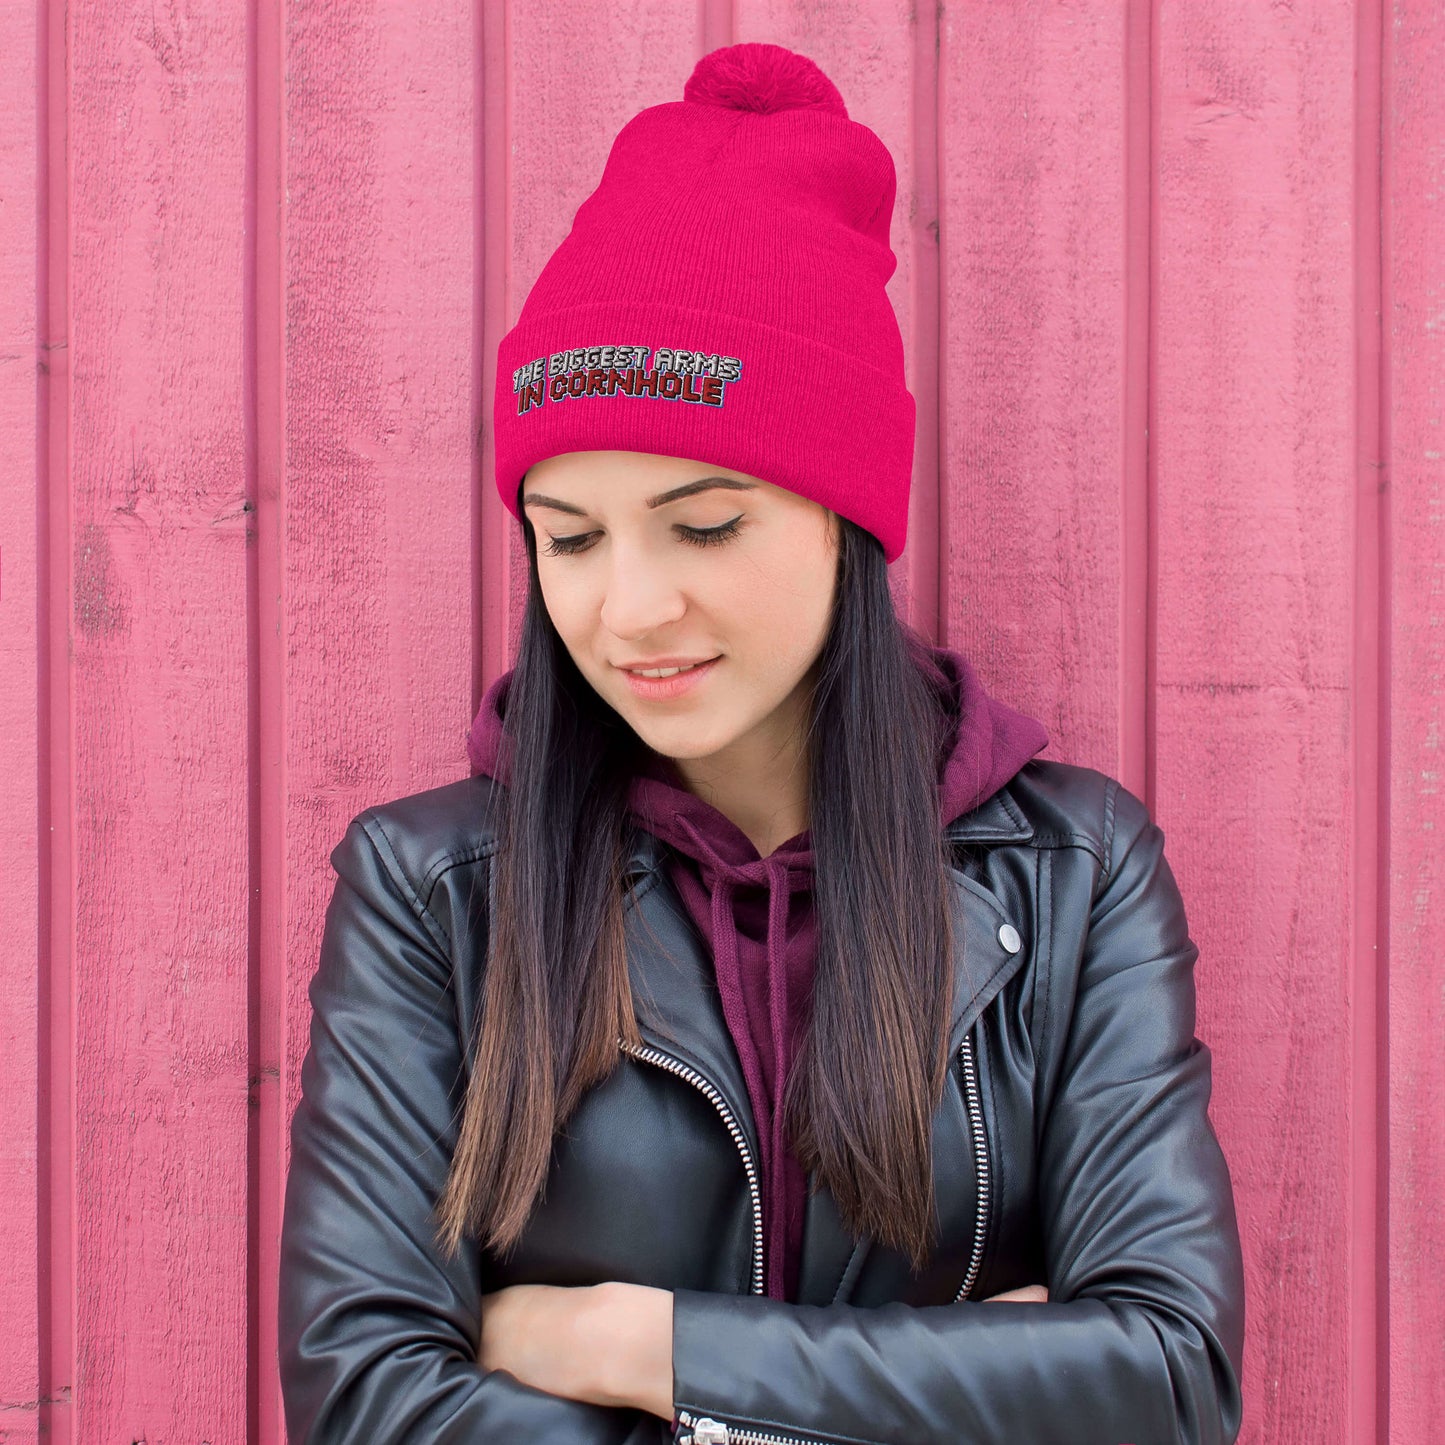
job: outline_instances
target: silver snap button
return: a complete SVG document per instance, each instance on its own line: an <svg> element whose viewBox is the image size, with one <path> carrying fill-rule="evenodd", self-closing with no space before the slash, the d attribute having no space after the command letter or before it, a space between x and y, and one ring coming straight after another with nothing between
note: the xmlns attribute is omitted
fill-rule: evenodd
<svg viewBox="0 0 1445 1445"><path fill-rule="evenodd" d="M1017 953L1021 947L1021 937L1017 930L1010 924L1004 924L999 929L998 936L1001 943L1008 952Z"/></svg>

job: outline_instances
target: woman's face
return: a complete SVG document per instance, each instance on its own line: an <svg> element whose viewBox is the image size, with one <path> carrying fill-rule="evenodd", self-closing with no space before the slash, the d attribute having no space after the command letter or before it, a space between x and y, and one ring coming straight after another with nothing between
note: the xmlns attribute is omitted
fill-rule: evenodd
<svg viewBox="0 0 1445 1445"><path fill-rule="evenodd" d="M604 450L557 455L532 465L523 483L523 506L536 535L540 584L549 616L583 676L656 752L677 759L704 760L731 748L741 757L784 746L807 717L807 686L827 633L836 577L838 534L835 515L817 503L754 476L706 463L650 453ZM712 661L694 676L654 682L630 678L630 670Z"/></svg>

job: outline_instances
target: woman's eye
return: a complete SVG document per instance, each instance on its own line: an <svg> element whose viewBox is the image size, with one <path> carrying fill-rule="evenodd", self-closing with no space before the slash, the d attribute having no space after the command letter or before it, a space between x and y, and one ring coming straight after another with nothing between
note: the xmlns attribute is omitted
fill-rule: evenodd
<svg viewBox="0 0 1445 1445"><path fill-rule="evenodd" d="M680 526L679 530L687 541L699 546L717 545L729 539L739 531L742 518L741 514L730 521L713 528L699 529Z"/></svg>
<svg viewBox="0 0 1445 1445"><path fill-rule="evenodd" d="M677 529L685 541L695 546L709 546L721 544L737 534L743 519L741 515L714 528L695 528L679 525ZM548 555L557 556L574 555L588 549L598 533L592 532L572 536L550 537L544 550Z"/></svg>
<svg viewBox="0 0 1445 1445"><path fill-rule="evenodd" d="M549 555L557 556L564 555L570 555L585 550L590 538L596 535L594 532L572 536L556 537L550 537L547 545L543 550Z"/></svg>

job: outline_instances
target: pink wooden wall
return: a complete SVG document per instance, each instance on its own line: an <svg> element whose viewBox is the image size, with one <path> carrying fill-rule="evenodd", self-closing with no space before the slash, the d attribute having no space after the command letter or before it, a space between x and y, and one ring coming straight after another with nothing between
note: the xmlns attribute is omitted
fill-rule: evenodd
<svg viewBox="0 0 1445 1445"><path fill-rule="evenodd" d="M0 816L8 857L0 876L0 1442L280 1442L274 1330L279 1206L331 847L362 806L464 775L463 734L479 691L505 664L524 572L518 536L491 489L488 417L496 345L629 116L679 92L699 55L734 40L773 40L812 54L898 159L895 299L920 412L911 543L894 572L913 617L973 655L993 688L1047 722L1054 756L1104 768L1147 798L1166 831L1199 946L1200 1030L1215 1050L1214 1118L1234 1171L1248 1258L1247 1442L1426 1442L1445 1413L1445 1182L1440 770L1445 626L1445 13L1434 0L1077 0L917 4L643 0L609 6L273 0L0 0Z"/></svg>

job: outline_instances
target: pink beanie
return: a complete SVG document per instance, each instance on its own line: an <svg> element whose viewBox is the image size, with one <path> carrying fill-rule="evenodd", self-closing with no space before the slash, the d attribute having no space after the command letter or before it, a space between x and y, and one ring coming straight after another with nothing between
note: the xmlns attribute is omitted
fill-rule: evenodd
<svg viewBox="0 0 1445 1445"><path fill-rule="evenodd" d="M547 262L499 349L494 408L496 481L503 502L516 517L518 484L533 462L568 451L619 449L690 458L746 473L815 500L877 536L890 563L905 547L916 406L905 385L902 336L885 287L896 266L889 235L897 182L892 157L873 130L850 119L837 89L810 58L776 45L748 42L715 50L698 62L679 100L643 109L616 135L598 187L579 207L570 231Z"/></svg>

